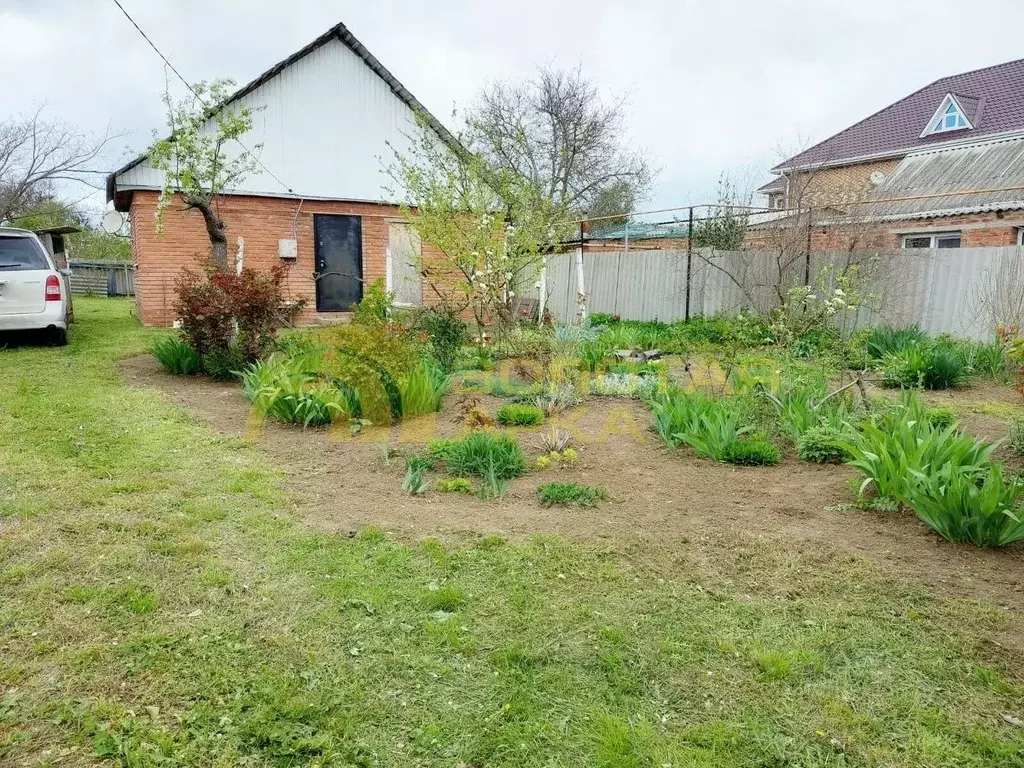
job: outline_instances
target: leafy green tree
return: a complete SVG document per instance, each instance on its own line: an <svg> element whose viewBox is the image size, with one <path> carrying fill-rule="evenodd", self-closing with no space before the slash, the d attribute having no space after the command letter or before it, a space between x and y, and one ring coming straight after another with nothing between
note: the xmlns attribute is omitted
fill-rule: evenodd
<svg viewBox="0 0 1024 768"><path fill-rule="evenodd" d="M744 241L747 225L747 216L742 207L750 204L749 199L742 200L728 177L723 175L719 180L718 206L710 210L707 217L695 223L692 234L694 246L700 248L704 247L727 251L740 250Z"/></svg>
<svg viewBox="0 0 1024 768"><path fill-rule="evenodd" d="M80 232L68 235L65 239L70 259L91 262L123 262L132 260L132 251L130 242L126 237L110 234L100 229L86 228Z"/></svg>
<svg viewBox="0 0 1024 768"><path fill-rule="evenodd" d="M48 197L39 201L28 210L25 215L13 220L10 225L23 229L34 230L63 226L80 226L81 231L66 235L64 239L69 259L81 261L130 261L132 257L131 245L127 237L110 234L100 229L92 228L86 215L73 204L69 204L52 197Z"/></svg>
<svg viewBox="0 0 1024 768"><path fill-rule="evenodd" d="M84 226L86 218L75 206L63 202L51 196L47 196L36 201L26 208L20 216L10 221L10 226L34 231L46 228L69 225L74 226Z"/></svg>
<svg viewBox="0 0 1024 768"><path fill-rule="evenodd" d="M168 115L169 137L156 140L147 153L154 168L163 172L164 180L158 211L158 229L162 227L163 215L175 195L181 195L185 210L198 210L202 215L210 241L214 263L222 265L227 261L226 225L219 215L215 203L217 196L227 190L236 188L258 165L257 154L262 145L247 150L238 140L253 128L253 113L249 107L236 107L227 103L234 81L219 78L209 83L201 82L194 86L194 94L176 103L167 92L164 99Z"/></svg>

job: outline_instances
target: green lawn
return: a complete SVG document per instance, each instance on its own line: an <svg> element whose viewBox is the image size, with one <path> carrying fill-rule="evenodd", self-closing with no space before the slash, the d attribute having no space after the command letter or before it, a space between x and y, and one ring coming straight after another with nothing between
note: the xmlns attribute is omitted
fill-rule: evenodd
<svg viewBox="0 0 1024 768"><path fill-rule="evenodd" d="M303 500L283 493L278 472L255 447L217 436L154 391L127 388L116 371L115 360L144 351L154 334L137 326L123 301L76 298L77 321L69 347L0 350L0 764L86 765L107 760L123 765L636 766L1024 766L1024 730L1002 721L1004 713L1024 718L1020 659L988 639L1019 628L1005 611L945 600L888 579L864 560L821 553L800 553L774 543L716 536L657 547L599 542L587 546L547 537L516 545L488 536L458 546L395 541L372 529L353 538L308 532L299 520Z"/></svg>

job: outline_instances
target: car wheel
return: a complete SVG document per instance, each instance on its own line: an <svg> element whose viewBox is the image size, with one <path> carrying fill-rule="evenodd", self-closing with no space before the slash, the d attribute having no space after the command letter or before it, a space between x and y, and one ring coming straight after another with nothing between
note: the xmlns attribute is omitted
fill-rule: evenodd
<svg viewBox="0 0 1024 768"><path fill-rule="evenodd" d="M64 328L55 328L50 331L50 342L52 346L57 346L59 347L66 346L68 342L67 330Z"/></svg>

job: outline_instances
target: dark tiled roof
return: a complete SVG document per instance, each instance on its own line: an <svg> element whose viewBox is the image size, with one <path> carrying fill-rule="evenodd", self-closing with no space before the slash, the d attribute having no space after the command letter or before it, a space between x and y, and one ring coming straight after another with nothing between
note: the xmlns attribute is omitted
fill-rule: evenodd
<svg viewBox="0 0 1024 768"><path fill-rule="evenodd" d="M778 176L778 177L758 188L758 192L764 193L777 192L785 192L788 186L788 182L785 176Z"/></svg>
<svg viewBox="0 0 1024 768"><path fill-rule="evenodd" d="M958 139L971 139L1024 129L1024 59L940 79L782 163L776 169L840 162L856 158L915 150ZM954 94L974 128L920 137L946 95Z"/></svg>

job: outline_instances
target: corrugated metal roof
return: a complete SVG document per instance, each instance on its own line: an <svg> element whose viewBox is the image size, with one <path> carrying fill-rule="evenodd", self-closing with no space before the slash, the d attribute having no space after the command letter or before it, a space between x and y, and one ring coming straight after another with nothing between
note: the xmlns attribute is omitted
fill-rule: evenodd
<svg viewBox="0 0 1024 768"><path fill-rule="evenodd" d="M958 148L914 153L905 157L884 182L874 189L870 199L879 201L850 212L857 216L884 219L919 218L1024 208L1024 139L1014 139Z"/></svg>
<svg viewBox="0 0 1024 768"><path fill-rule="evenodd" d="M585 240L640 240L686 238L688 234L688 222L682 222L666 224L656 224L641 222L632 222L624 225L612 227L605 229L596 228L585 235Z"/></svg>

